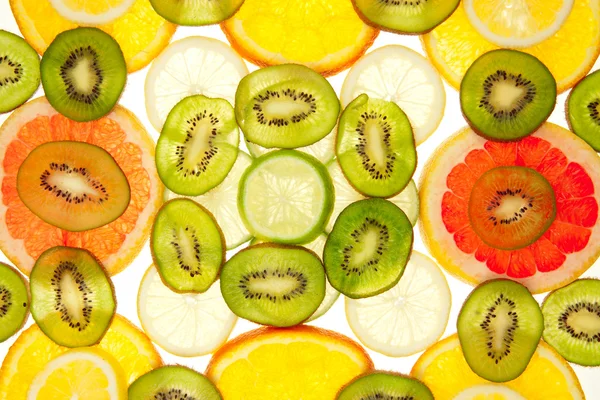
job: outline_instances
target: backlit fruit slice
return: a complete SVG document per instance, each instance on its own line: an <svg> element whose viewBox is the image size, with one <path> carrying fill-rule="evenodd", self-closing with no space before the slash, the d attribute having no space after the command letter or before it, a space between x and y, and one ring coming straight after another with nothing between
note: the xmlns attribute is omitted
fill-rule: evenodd
<svg viewBox="0 0 600 400"><path fill-rule="evenodd" d="M29 291L27 282L20 274L17 270L6 264L0 262L0 344L11 337L19 330L23 327L29 315Z"/></svg>
<svg viewBox="0 0 600 400"><path fill-rule="evenodd" d="M473 388L477 388L485 392L486 388L492 383L476 375L467 364L463 355L457 335L452 335L429 348L419 359L411 371L411 375L426 384L432 391L436 400L449 400L462 399L463 393ZM539 345L524 373L515 380L494 386L500 388L504 387L516 392L527 400L545 400L549 399L584 400L585 396L576 375L568 363L546 344L542 341ZM467 399L479 400L481 397L467 397ZM521 399L506 396L506 400Z"/></svg>
<svg viewBox="0 0 600 400"><path fill-rule="evenodd" d="M494 384L483 384L474 386L459 393L453 400L527 400L517 392L505 386Z"/></svg>
<svg viewBox="0 0 600 400"><path fill-rule="evenodd" d="M27 400L68 399L92 399L123 400L127 399L127 384L122 367L113 356L102 350L95 348L83 348L81 349L71 350L58 356L44 366L44 369L35 376L27 393Z"/></svg>
<svg viewBox="0 0 600 400"><path fill-rule="evenodd" d="M211 381L201 374L193 370L186 367L174 365L159 368L144 375L134 382L129 388L128 395L128 400L147 400L151 399L178 400L192 400L196 399L207 400L221 400L222 398L219 392Z"/></svg>
<svg viewBox="0 0 600 400"><path fill-rule="evenodd" d="M233 166L237 158L239 141L239 131L236 121L233 108L226 100L209 98L200 95L183 98L170 112L158 140L156 150L156 158L157 170L162 181L170 190L182 195L199 196L218 185L223 181Z"/></svg>
<svg viewBox="0 0 600 400"><path fill-rule="evenodd" d="M551 0L541 3L534 0L518 0L510 3L502 0L465 0L463 4L469 21L479 34L498 46L512 48L533 46L551 37L563 26L573 7L574 0Z"/></svg>
<svg viewBox="0 0 600 400"><path fill-rule="evenodd" d="M28 275L36 260L46 249L57 246L77 247L87 249L98 259L112 276L123 270L138 253L148 237L154 215L162 202L163 187L156 172L154 161L154 143L140 122L127 110L118 106L107 116L93 122L77 123L66 118L53 109L45 98L38 98L21 107L8 118L0 129L0 158L3 162L0 168L1 193L0 198L0 250L24 273ZM96 229L82 232L71 232L59 229L43 221L30 211L20 199L17 190L17 175L19 168L31 151L41 144L64 140L82 142L98 146L109 152L128 179L131 194L129 205L121 216L109 224Z"/></svg>
<svg viewBox="0 0 600 400"><path fill-rule="evenodd" d="M49 0L56 11L64 18L72 22L83 25L97 25L110 23L127 12L136 0L109 0L105 1L89 0Z"/></svg>
<svg viewBox="0 0 600 400"><path fill-rule="evenodd" d="M22 333L9 350L0 370L0 400L25 399L27 391L36 375L43 370L48 362L69 350L68 348L59 346L44 335L35 323ZM108 331L100 343L93 347L107 352L117 360L124 372L125 381L130 384L143 374L162 365L162 361L158 353L147 336L122 316L116 315Z"/></svg>
<svg viewBox="0 0 600 400"><path fill-rule="evenodd" d="M600 151L600 71L595 71L578 83L570 93L567 102L567 120L572 131L584 140L597 151Z"/></svg>
<svg viewBox="0 0 600 400"><path fill-rule="evenodd" d="M487 141L470 129L463 129L440 146L425 166L420 188L421 204L420 216L421 236L429 251L447 271L472 284L477 284L490 279L508 277L523 284L534 294L560 287L574 280L591 266L600 254L600 225L598 221L598 205L600 201L600 191L596 186L600 179L600 158L584 141L565 129L547 122L532 135L515 142L499 142ZM494 168L512 166L526 167L534 170L550 183L556 200L556 218L540 238L528 246L514 250L504 250L490 247L477 235L469 218L469 201L476 183L484 173ZM510 200L510 193L502 195L503 200ZM497 189L502 192L512 188L504 187Z"/></svg>
<svg viewBox="0 0 600 400"><path fill-rule="evenodd" d="M557 82L557 89L560 94L575 85L592 67L600 52L600 6L596 0L574 0L572 11L562 26L554 35L534 46L520 49L535 56L548 67ZM432 31L422 37L424 48L432 62L451 85L458 89L465 73L475 60L485 53L500 48L486 39L470 24L463 4L447 20ZM548 2L538 3L540 7L546 8ZM507 6L516 2L501 2ZM569 57L559 56L568 53ZM498 16L499 12L491 15Z"/></svg>
<svg viewBox="0 0 600 400"><path fill-rule="evenodd" d="M166 19L179 25L198 26L209 25L219 23L231 17L237 11L245 0L186 0L182 1L176 0L149 0L157 13Z"/></svg>
<svg viewBox="0 0 600 400"><path fill-rule="evenodd" d="M301 326L289 329L262 328L241 335L226 344L215 353L208 366L206 374L216 385L225 399L261 400L268 399L293 399L314 400L333 399L340 388L357 376L373 369L373 364L368 354L356 343L350 339L335 332L307 326Z"/></svg>
<svg viewBox="0 0 600 400"><path fill-rule="evenodd" d="M240 9L233 17L222 23L221 27L235 50L245 58L261 67L291 63L303 64L326 76L334 75L352 65L373 43L379 31L365 24L356 14L350 1L346 0L319 0L307 2L298 2L294 0L246 0Z"/></svg>
<svg viewBox="0 0 600 400"><path fill-rule="evenodd" d="M98 27L112 36L119 44L126 60L128 72L134 72L146 66L167 46L176 29L176 25L166 21L154 11L148 0L136 0L127 11L111 23L100 25ZM20 30L28 42L35 48L38 53L43 54L47 48L59 33L79 27L77 23L70 21L59 14L50 1L41 2L37 0L10 0L10 5ZM108 3L95 1L93 3L99 5Z"/></svg>
<svg viewBox="0 0 600 400"><path fill-rule="evenodd" d="M239 151L237 159L228 175L223 182L203 195L189 198L208 209L212 213L223 233L228 251L248 241L251 237L243 222L239 212L237 203L239 184L241 178L245 171L252 163L252 158L242 151ZM165 189L165 200L169 200L174 198L183 197Z"/></svg>
<svg viewBox="0 0 600 400"><path fill-rule="evenodd" d="M155 267L151 266L145 274L140 285L137 302L138 315L144 330L154 342L167 351L178 356L187 357L193 357L205 355L213 352L227 340L237 321L237 316L230 311L221 294L219 284L214 284L203 294L181 294L173 291L163 283L159 274Z"/></svg>
<svg viewBox="0 0 600 400"><path fill-rule="evenodd" d="M355 379L340 391L335 400L345 400L388 399L392 400L397 399L407 399L434 400L432 393L424 384L413 378L394 373L381 371L374 371L376 372L366 374Z"/></svg>
<svg viewBox="0 0 600 400"><path fill-rule="evenodd" d="M111 155L101 147L83 142L69 141L56 141L42 144L32 150L19 168L17 176L17 191L21 200L30 211L47 223L65 230L76 232L84 231L101 227L117 219L125 212L130 202L130 187L126 176Z"/></svg>
<svg viewBox="0 0 600 400"><path fill-rule="evenodd" d="M234 104L236 90L240 81L248 72L246 64L228 45L218 40L206 37L194 36L179 40L170 44L152 64L146 78L145 87L145 104L149 120L157 130L161 131L169 113L177 103L185 97L200 94L213 98L222 98Z"/></svg>
<svg viewBox="0 0 600 400"><path fill-rule="evenodd" d="M398 283L389 290L376 296L358 300L346 298L346 317L352 330L360 341L368 348L391 357L404 357L423 351L437 341L445 331L449 316L451 303L451 293L446 280L439 267L428 257L418 252L413 251L402 277Z"/></svg>
<svg viewBox="0 0 600 400"><path fill-rule="evenodd" d="M314 240L321 232L331 213L334 197L334 189L326 168L313 157L295 150L280 150L265 155L253 161L252 167L248 168L241 179L238 200L240 212L246 226L253 235L264 240L282 243L305 243Z"/></svg>
<svg viewBox="0 0 600 400"><path fill-rule="evenodd" d="M405 46L391 45L374 50L359 60L352 68L345 79L341 93L341 103L344 108L361 94L365 93L371 98L381 99L396 103L408 117L412 125L415 141L417 145L421 144L434 132L441 122L446 99L444 87L440 76L433 66L423 56Z"/></svg>

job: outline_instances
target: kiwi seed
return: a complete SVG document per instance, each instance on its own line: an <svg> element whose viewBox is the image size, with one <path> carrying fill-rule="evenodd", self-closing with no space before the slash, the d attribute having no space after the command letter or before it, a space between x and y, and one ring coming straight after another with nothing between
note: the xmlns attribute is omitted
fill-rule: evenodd
<svg viewBox="0 0 600 400"><path fill-rule="evenodd" d="M589 144L595 151L600 151L600 71L595 71L587 76L576 85L570 93L566 103L567 118L569 125L573 132Z"/></svg>

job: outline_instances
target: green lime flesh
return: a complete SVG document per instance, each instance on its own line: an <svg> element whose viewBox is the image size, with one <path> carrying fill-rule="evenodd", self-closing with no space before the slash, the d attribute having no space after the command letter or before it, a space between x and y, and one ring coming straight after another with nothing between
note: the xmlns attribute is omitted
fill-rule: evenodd
<svg viewBox="0 0 600 400"><path fill-rule="evenodd" d="M4 263L0 263L0 344L15 334L24 324L29 314L29 297L27 283L20 273L12 267Z"/></svg>
<svg viewBox="0 0 600 400"><path fill-rule="evenodd" d="M191 369L185 367L172 365L173 366L164 366L146 373L133 382L128 389L128 400L174 399L215 400L222 400L221 394L211 381L203 375Z"/></svg>

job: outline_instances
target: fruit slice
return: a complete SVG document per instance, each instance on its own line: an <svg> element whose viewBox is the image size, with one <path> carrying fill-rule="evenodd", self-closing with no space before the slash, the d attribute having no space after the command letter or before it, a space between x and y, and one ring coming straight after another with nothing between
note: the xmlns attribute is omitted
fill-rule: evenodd
<svg viewBox="0 0 600 400"><path fill-rule="evenodd" d="M357 378L341 390L335 400L353 400L376 399L407 399L434 400L432 393L426 386L417 380L399 374L380 371L376 371Z"/></svg>
<svg viewBox="0 0 600 400"><path fill-rule="evenodd" d="M269 153L255 160L250 168L248 168L241 179L238 200L240 212L246 226L253 235L264 240L282 243L305 243L314 240L321 232L331 213L334 197L334 189L326 168L312 156L293 150L282 150Z"/></svg>
<svg viewBox="0 0 600 400"><path fill-rule="evenodd" d="M187 0L182 2L175 0L150 0L150 2L157 13L166 19L179 25L198 26L209 25L219 23L231 17L241 6L244 0Z"/></svg>
<svg viewBox="0 0 600 400"><path fill-rule="evenodd" d="M484 385L476 385L459 393L453 400L527 400L517 392L507 387L495 384Z"/></svg>
<svg viewBox="0 0 600 400"><path fill-rule="evenodd" d="M130 202L130 187L126 176L111 155L105 150L98 146L82 142L70 141L56 141L42 144L32 150L19 168L17 176L17 191L20 199L30 211L47 223L65 230L77 232L98 228L114 221L124 213Z"/></svg>
<svg viewBox="0 0 600 400"><path fill-rule="evenodd" d="M4 160L0 170L1 189L0 194L0 250L24 273L28 275L35 261L46 249L57 246L79 247L89 250L103 265L112 276L124 269L139 252L148 237L153 217L162 202L162 186L155 169L154 158L154 143L140 122L127 110L118 105L108 116L96 121L87 123L76 123L57 113L43 97L28 103L12 114L0 128L0 159ZM129 181L131 195L129 206L121 216L109 224L93 230L81 232L64 231L49 224L36 217L20 200L16 187L18 169L33 149L44 143L65 140L89 143L103 148L112 156Z"/></svg>
<svg viewBox="0 0 600 400"><path fill-rule="evenodd" d="M359 60L349 72L343 84L341 95L341 103L344 108L361 94L365 93L371 98L380 99L396 103L408 117L412 126L415 140L417 145L421 144L434 132L441 122L446 99L445 92L440 76L433 66L422 56L409 48L397 45L391 45L374 50Z"/></svg>
<svg viewBox="0 0 600 400"><path fill-rule="evenodd" d="M337 160L351 185L366 196L379 197L393 197L403 190L410 181L416 168L417 157L411 125L406 115L395 103L377 99L370 99L367 94L362 94L349 104L341 115L338 131L336 149Z"/></svg>
<svg viewBox="0 0 600 400"><path fill-rule="evenodd" d="M299 3L293 0L246 0L237 14L223 23L221 27L235 50L245 58L261 67L289 63L303 64L326 76L333 75L350 66L371 46L379 31L363 23L356 14L350 2L346 0L322 0Z"/></svg>
<svg viewBox="0 0 600 400"><path fill-rule="evenodd" d="M595 0L575 0L571 13L562 26L554 35L534 46L521 49L536 57L549 68L557 82L557 89L560 94L570 88L587 74L600 53L600 8ZM423 36L424 48L432 62L451 85L458 89L465 73L475 60L485 53L499 48L478 33L469 20L464 6L458 8L449 18L430 33ZM551 11L547 6L551 1L537 4L547 11ZM515 2L499 2L505 7L514 6ZM504 16L495 12L488 16ZM569 54L569 57L556 57L563 54ZM506 19L512 23L513 19ZM517 3L522 4L522 0Z"/></svg>
<svg viewBox="0 0 600 400"><path fill-rule="evenodd" d="M473 388L483 390L491 384L471 371L462 353L459 340L457 335L452 335L429 348L419 359L412 370L411 375L426 384L433 393L436 400L446 400L463 399L464 393ZM512 381L496 385L497 388L508 388L516 392L526 399L531 400L561 399L568 400L583 400L585 397L576 375L568 363L546 344L542 341L539 345L524 373L518 378ZM521 400L517 397L506 397L506 400ZM473 398L479 400L479 396Z"/></svg>
<svg viewBox="0 0 600 400"><path fill-rule="evenodd" d="M543 334L543 339L568 361L587 366L600 366L600 281L596 279L582 279L574 282L549 294L545 300L542 309L544 317L545 328Z"/></svg>
<svg viewBox="0 0 600 400"><path fill-rule="evenodd" d="M464 303L458 316L457 329L461 345L466 361L475 373L485 379L495 382L507 382L520 376L526 368L538 345L542 334L544 322L542 313L537 302L526 288L520 284L511 280L498 279L485 282L474 289Z"/></svg>
<svg viewBox="0 0 600 400"><path fill-rule="evenodd" d="M413 239L412 225L402 210L389 201L374 198L356 202L344 209L336 221L326 243L323 258L328 279L332 286L349 298L361 298L373 296L383 292L396 285L403 273L411 251Z"/></svg>
<svg viewBox="0 0 600 400"><path fill-rule="evenodd" d="M373 369L373 364L367 353L356 343L350 339L335 332L307 326L302 326L289 329L264 328L245 333L227 343L215 353L208 366L206 374L216 385L225 399L243 398L247 400L282 399L282 398L312 400L333 399L340 388L355 377Z"/></svg>
<svg viewBox="0 0 600 400"><path fill-rule="evenodd" d="M566 284L574 280L593 264L600 254L600 226L597 222L600 193L594 182L600 182L600 160L596 152L574 134L558 126L547 123L532 135L515 142L495 142L485 140L470 129L464 129L441 145L425 166L420 188L421 204L420 216L422 238L430 252L446 270L470 283L477 284L490 279L508 277L525 285L532 293L541 293ZM556 202L556 218L540 238L528 246L515 250L500 250L487 245L476 232L469 218L469 199L477 181L485 173L494 168L512 166L526 167L535 170L551 184ZM507 187L497 189L504 192Z"/></svg>
<svg viewBox="0 0 600 400"><path fill-rule="evenodd" d="M128 11L136 0L109 0L102 2L94 0L49 0L56 11L63 17L68 20L81 25L96 25L109 23L120 17Z"/></svg>
<svg viewBox="0 0 600 400"><path fill-rule="evenodd" d="M234 249L251 238L250 234L245 227L239 212L237 203L239 184L241 178L245 171L252 163L252 158L242 151L238 151L238 156L231 170L223 182L203 195L190 198L207 209L212 213L223 233L228 250ZM165 200L181 197L183 197L165 189Z"/></svg>
<svg viewBox="0 0 600 400"><path fill-rule="evenodd" d="M246 64L231 48L221 41L206 37L196 36L179 40L170 44L152 64L146 78L145 85L145 104L149 120L157 130L161 131L169 113L177 103L185 97L192 95L200 94L213 98L222 98L234 105L235 93L240 81L248 72Z"/></svg>
<svg viewBox="0 0 600 400"><path fill-rule="evenodd" d="M296 325L308 319L319 307L325 297L325 273L320 259L312 252L301 247L270 244L261 244L244 249L233 256L223 267L220 282L222 295L230 309L238 316L260 324L283 327Z"/></svg>
<svg viewBox="0 0 600 400"><path fill-rule="evenodd" d="M24 40L20 37L4 30L0 30L0 114L10 111L27 101L39 87L40 82L39 57L33 48Z"/></svg>
<svg viewBox="0 0 600 400"><path fill-rule="evenodd" d="M233 107L224 99L213 99L200 95L184 98L170 112L158 140L156 150L156 161L157 169L162 181L170 190L182 195L195 196L202 195L222 182L230 171L237 158L239 141L239 132L236 122Z"/></svg>
<svg viewBox="0 0 600 400"><path fill-rule="evenodd" d="M448 321L451 303L451 293L446 280L439 267L428 257L416 251L413 251L402 277L396 285L387 291L376 296L358 300L347 298L345 304L348 323L359 340L368 348L391 357L404 357L423 351L437 341L445 331Z"/></svg>
<svg viewBox="0 0 600 400"><path fill-rule="evenodd" d="M27 281L22 277L18 271L6 264L0 262L0 344L11 337L24 326L29 314L29 293Z"/></svg>
<svg viewBox="0 0 600 400"><path fill-rule="evenodd" d="M146 66L167 46L177 26L166 21L154 12L148 0L136 0L129 10L111 23L98 26L118 41L126 61L128 72L134 72ZM35 48L38 53L43 54L58 34L71 29L77 28L78 24L70 21L59 14L49 1L41 2L37 0L10 0L10 5L18 25L26 40ZM106 2L94 2L94 4L106 4Z"/></svg>
<svg viewBox="0 0 600 400"><path fill-rule="evenodd" d="M136 380L129 388L129 400L163 399L168 400L183 399L221 400L222 398L219 392L210 380L201 374L191 369L181 366L165 366L147 373Z"/></svg>
<svg viewBox="0 0 600 400"><path fill-rule="evenodd" d="M127 385L122 368L112 355L102 350L95 348L84 348L69 351L58 356L44 366L44 369L35 376L27 393L27 400L62 399L92 399L123 400L127 399Z"/></svg>
<svg viewBox="0 0 600 400"><path fill-rule="evenodd" d="M68 348L59 346L44 335L38 326L34 324L22 333L9 350L0 370L0 400L25 399L27 391L36 375L43 370L48 362L69 350ZM94 347L107 352L118 361L124 373L125 381L129 384L143 374L162 365L162 360L149 339L136 327L120 315L116 315L108 331L100 343Z"/></svg>
<svg viewBox="0 0 600 400"><path fill-rule="evenodd" d="M600 72L593 72L577 84L570 93L567 102L567 120L572 131L584 140L597 151L600 151Z"/></svg>
<svg viewBox="0 0 600 400"><path fill-rule="evenodd" d="M325 137L336 125L340 110L337 95L329 82L310 68L300 65L288 64L256 70L242 79L236 93L235 106L237 120L247 140L267 148L293 148L311 145Z"/></svg>
<svg viewBox="0 0 600 400"><path fill-rule="evenodd" d="M163 283L159 274L155 267L151 266L145 274L140 285L137 302L138 315L143 328L153 341L167 351L178 356L187 357L193 357L205 355L213 352L225 342L236 324L237 318L229 309L222 296L218 284L213 285L203 294L181 294L173 291Z"/></svg>
<svg viewBox="0 0 600 400"><path fill-rule="evenodd" d="M479 34L498 46L512 48L533 46L551 37L563 26L573 7L574 0L551 0L540 3L534 0L520 0L513 3L508 3L501 0L465 0L464 7L469 21Z"/></svg>

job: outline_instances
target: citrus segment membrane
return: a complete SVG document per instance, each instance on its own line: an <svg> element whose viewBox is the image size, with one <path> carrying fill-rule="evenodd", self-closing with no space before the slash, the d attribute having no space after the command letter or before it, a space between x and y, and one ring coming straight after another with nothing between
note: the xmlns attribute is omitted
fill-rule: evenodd
<svg viewBox="0 0 600 400"><path fill-rule="evenodd" d="M127 12L136 0L108 0L99 2L95 0L49 0L53 7L62 17L72 22L83 25L93 25L106 24L111 22L118 18Z"/></svg>
<svg viewBox="0 0 600 400"><path fill-rule="evenodd" d="M600 72L597 71L592 73L578 83L570 93L567 102L567 118L570 127L573 132L584 140L593 148L597 151L600 151Z"/></svg>
<svg viewBox="0 0 600 400"><path fill-rule="evenodd" d="M179 25L199 26L215 24L223 21L231 17L239 8L243 4L244 0L220 0L216 1L210 0L186 0L182 1L172 0L150 0L150 2L157 13L166 19Z"/></svg>
<svg viewBox="0 0 600 400"><path fill-rule="evenodd" d="M22 328L27 320L29 313L29 291L27 281L12 267L4 263L0 263L0 343L4 342Z"/></svg>
<svg viewBox="0 0 600 400"><path fill-rule="evenodd" d="M222 400L221 395L212 382L200 373L186 367L174 365L162 367L147 373L139 378L129 387L128 398L132 400L159 399L182 399Z"/></svg>

